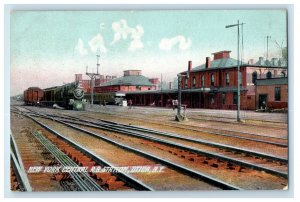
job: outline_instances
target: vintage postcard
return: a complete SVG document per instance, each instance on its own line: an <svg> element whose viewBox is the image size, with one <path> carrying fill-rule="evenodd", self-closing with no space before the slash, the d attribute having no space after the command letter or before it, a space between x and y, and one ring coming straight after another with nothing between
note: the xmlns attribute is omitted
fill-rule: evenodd
<svg viewBox="0 0 300 202"><path fill-rule="evenodd" d="M287 11L283 9L247 10L152 10L112 11L11 11L10 16L10 124L10 182L11 191L27 192L100 191L175 191L239 190L289 190L288 133L288 92Z"/></svg>

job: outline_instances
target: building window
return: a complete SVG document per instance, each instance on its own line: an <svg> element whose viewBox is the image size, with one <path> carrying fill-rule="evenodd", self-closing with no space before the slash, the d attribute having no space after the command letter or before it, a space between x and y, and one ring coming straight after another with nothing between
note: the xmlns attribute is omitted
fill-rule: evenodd
<svg viewBox="0 0 300 202"><path fill-rule="evenodd" d="M280 101L281 99L281 88L279 87L275 87L275 101Z"/></svg>
<svg viewBox="0 0 300 202"><path fill-rule="evenodd" d="M222 93L222 104L225 104L226 100L226 93Z"/></svg>
<svg viewBox="0 0 300 202"><path fill-rule="evenodd" d="M193 82L192 86L195 87L196 87L196 79L197 78L193 77Z"/></svg>
<svg viewBox="0 0 300 202"><path fill-rule="evenodd" d="M211 74L211 86L214 86L215 81L214 74Z"/></svg>
<svg viewBox="0 0 300 202"><path fill-rule="evenodd" d="M233 95L233 104L235 104L236 106L238 98L237 92L234 92Z"/></svg>
<svg viewBox="0 0 300 202"><path fill-rule="evenodd" d="M267 79L268 79L272 78L272 74L269 70L266 75Z"/></svg>
<svg viewBox="0 0 300 202"><path fill-rule="evenodd" d="M230 82L230 80L229 73L226 73L226 86L229 86Z"/></svg>
<svg viewBox="0 0 300 202"><path fill-rule="evenodd" d="M286 75L284 71L281 72L281 77L285 77Z"/></svg>
<svg viewBox="0 0 300 202"><path fill-rule="evenodd" d="M188 78L185 78L185 88L188 88Z"/></svg>
<svg viewBox="0 0 300 202"><path fill-rule="evenodd" d="M202 83L202 87L204 87L205 83L205 79L203 74L201 78Z"/></svg>
<svg viewBox="0 0 300 202"><path fill-rule="evenodd" d="M252 73L252 83L255 83L257 79L257 72L256 71Z"/></svg>

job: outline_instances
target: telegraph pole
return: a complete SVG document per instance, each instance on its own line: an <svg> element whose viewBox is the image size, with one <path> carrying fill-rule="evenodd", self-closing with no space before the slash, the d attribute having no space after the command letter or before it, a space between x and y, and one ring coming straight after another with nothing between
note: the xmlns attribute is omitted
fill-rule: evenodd
<svg viewBox="0 0 300 202"><path fill-rule="evenodd" d="M98 75L99 77L99 73L98 70L100 66L99 61L100 55L96 55L97 57L97 73L88 73L88 67L86 67L86 75L88 75L91 79L91 107L93 107L94 101L94 92L95 80Z"/></svg>
<svg viewBox="0 0 300 202"><path fill-rule="evenodd" d="M182 85L181 87L182 79L183 78L184 78L188 79L189 77L189 72L186 73L188 74L177 74L178 80L178 101L177 110L177 114L175 118L178 122L179 121L187 120L186 116L182 116L181 113L182 102L181 101L181 93Z"/></svg>
<svg viewBox="0 0 300 202"><path fill-rule="evenodd" d="M269 39L271 39L271 36L266 36L267 40L267 58L266 58L268 61L269 54L268 56L269 48Z"/></svg>
<svg viewBox="0 0 300 202"><path fill-rule="evenodd" d="M240 54L239 45L240 47L239 43L240 35L239 31L240 33L239 27L244 25L246 23L239 23L239 19L237 22L237 24L234 24L225 26L225 28L229 28L237 26L238 30L237 28L237 67L238 71L237 69L238 79L237 90L238 95L237 112L237 122L238 122L242 121L240 119L240 85L241 81L240 68L240 60L239 58Z"/></svg>

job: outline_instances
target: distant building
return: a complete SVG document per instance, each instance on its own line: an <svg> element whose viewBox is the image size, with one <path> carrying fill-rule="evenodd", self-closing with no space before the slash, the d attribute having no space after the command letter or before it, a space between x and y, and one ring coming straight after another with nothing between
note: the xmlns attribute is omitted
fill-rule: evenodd
<svg viewBox="0 0 300 202"><path fill-rule="evenodd" d="M75 81L80 83L85 93L91 93L91 80L89 79L84 79L82 78L82 74L75 74ZM95 86L100 86L102 84L117 78L116 76L111 76L107 75L105 76L103 75L99 75L99 78L96 78L95 81Z"/></svg>
<svg viewBox="0 0 300 202"><path fill-rule="evenodd" d="M156 90L157 86L158 80L157 78L152 78L150 79L142 75L142 74L141 70L126 70L123 77L116 78L104 83L100 84L100 86L96 86L95 88L95 92L97 93L104 92L116 92L121 91L125 92L134 91L141 91Z"/></svg>

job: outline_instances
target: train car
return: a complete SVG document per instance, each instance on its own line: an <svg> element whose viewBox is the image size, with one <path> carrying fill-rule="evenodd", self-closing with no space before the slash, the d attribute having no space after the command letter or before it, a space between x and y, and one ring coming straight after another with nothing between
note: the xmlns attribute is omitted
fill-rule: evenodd
<svg viewBox="0 0 300 202"><path fill-rule="evenodd" d="M28 88L28 89L24 91L24 102L26 105L30 105L39 106L41 105L41 100L43 99L44 95L44 91L41 89L37 87L32 87Z"/></svg>
<svg viewBox="0 0 300 202"><path fill-rule="evenodd" d="M125 93L123 92L107 92L105 93L95 93L94 96L94 104L105 104L118 105L122 105L123 100L125 100ZM91 94L85 94L85 99L90 101L91 99Z"/></svg>
<svg viewBox="0 0 300 202"><path fill-rule="evenodd" d="M46 106L53 106L62 107L66 109L75 110L80 111L85 109L85 104L83 88L82 90L77 82L72 82L72 83L66 84L62 86L58 86L44 89L44 99L42 100L42 104Z"/></svg>

